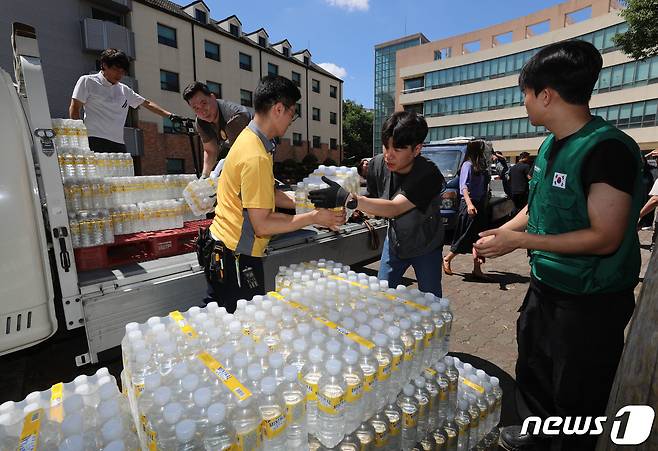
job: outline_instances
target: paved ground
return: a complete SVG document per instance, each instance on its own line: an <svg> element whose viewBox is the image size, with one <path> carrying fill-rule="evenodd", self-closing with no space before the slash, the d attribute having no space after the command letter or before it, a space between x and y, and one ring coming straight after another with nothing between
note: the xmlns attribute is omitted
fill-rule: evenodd
<svg viewBox="0 0 658 451"><path fill-rule="evenodd" d="M517 310L521 304L529 283L529 267L525 251L518 250L503 257L488 261L483 269L494 278L494 282L480 282L466 276L472 269L472 259L465 255L457 257L452 263L453 276L443 276L443 293L451 302L455 318L452 330L450 350L475 355L494 363L513 376L517 352L515 335L516 329ZM640 231L640 240L643 246L642 253L643 263L641 277L643 277L650 255L648 248L652 232ZM405 274L408 283L415 285L415 275L411 267ZM365 271L377 271L379 261L366 267ZM641 287L640 283L636 289L636 297ZM444 256L449 250L447 245L444 249Z"/></svg>

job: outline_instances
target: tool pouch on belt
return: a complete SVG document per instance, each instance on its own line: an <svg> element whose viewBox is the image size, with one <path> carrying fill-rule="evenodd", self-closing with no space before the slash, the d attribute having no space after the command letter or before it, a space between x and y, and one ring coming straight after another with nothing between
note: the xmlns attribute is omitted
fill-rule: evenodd
<svg viewBox="0 0 658 451"><path fill-rule="evenodd" d="M207 268L210 262L212 250L215 242L210 233L209 228L199 228L198 235L196 241L196 250L198 262L201 267Z"/></svg>

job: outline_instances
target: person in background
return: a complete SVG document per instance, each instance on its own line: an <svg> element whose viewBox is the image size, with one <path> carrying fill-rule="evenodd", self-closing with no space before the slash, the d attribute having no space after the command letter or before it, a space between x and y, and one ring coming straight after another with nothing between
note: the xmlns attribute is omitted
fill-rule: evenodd
<svg viewBox="0 0 658 451"><path fill-rule="evenodd" d="M658 178L654 183L649 193L649 198L645 204L640 211L638 224L640 224L642 218L648 215L654 211L658 205ZM653 233L651 241L651 251L653 251L655 247L656 241L658 237L658 214L654 215Z"/></svg>
<svg viewBox="0 0 658 451"><path fill-rule="evenodd" d="M241 132L247 125L253 116L250 110L241 105L217 98L203 82L195 81L186 87L183 92L183 98L196 114L195 127L203 143L204 159L201 177L207 178L220 157L224 157Z"/></svg>
<svg viewBox="0 0 658 451"><path fill-rule="evenodd" d="M444 230L440 214L441 194L445 187L445 179L436 165L420 154L429 128L424 118L414 112L402 111L393 113L384 123L381 132L383 152L369 161L367 179L368 196L362 196L357 193L349 193L328 178L323 178L330 188L309 192L309 198L316 206L324 208L346 207L359 210L370 215L387 218L389 222L386 239L383 248L378 278L387 281L391 288L401 283L403 275L409 267L413 266L420 291L432 293L438 297L442 297L441 276L441 261Z"/></svg>
<svg viewBox="0 0 658 451"><path fill-rule="evenodd" d="M452 275L451 262L459 254L473 255L473 243L479 238L478 234L486 228L488 219L486 214L490 179L484 152L486 144L481 140L475 140L468 143L465 157L460 169L459 186L461 196L458 220L449 254L443 260L443 270L446 275ZM473 256L472 277L483 280L491 280L482 271L483 258Z"/></svg>
<svg viewBox="0 0 658 451"><path fill-rule="evenodd" d="M495 165L496 170L501 180L505 194L511 198L510 182L509 171L509 167L507 161L503 155L501 151L494 151L492 154L492 159Z"/></svg>
<svg viewBox="0 0 658 451"><path fill-rule="evenodd" d="M530 122L534 126L543 126L551 132L541 145L535 160L528 204L511 220L499 228L483 232L475 247L477 255L494 258L522 248L530 251L531 281L517 320L518 359L516 365L517 386L529 411L522 416L586 418L603 416L624 344L624 331L635 308L634 289L638 282L641 264L639 239L636 228L644 194L641 176L641 156L637 142L600 117L590 115L589 102L603 64L603 57L593 45L585 41L573 40L548 45L535 54L522 68L519 81ZM511 450L593 450L597 439L595 435L564 435L539 437L521 433L521 426L502 427L500 442L504 449Z"/></svg>
<svg viewBox="0 0 658 451"><path fill-rule="evenodd" d="M363 187L367 186L368 167L370 162L371 158L364 158L362 159L361 159L357 166L357 171L360 177L360 185Z"/></svg>
<svg viewBox="0 0 658 451"><path fill-rule="evenodd" d="M110 152L125 153L124 129L129 107L135 109L141 106L156 114L174 121L181 118L136 93L120 81L129 72L129 60L125 53L116 49L110 48L103 51L100 56L101 70L95 74L81 76L76 83L72 96L69 108L69 118L74 119L81 119L81 109L84 109L84 121L89 139L90 149L95 152Z"/></svg>
<svg viewBox="0 0 658 451"><path fill-rule="evenodd" d="M510 184L511 198L514 204L515 210L513 214L516 215L522 208L526 206L528 200L529 186L529 181L532 177L532 169L530 163L530 154L527 152L521 152L519 156L519 160L510 170Z"/></svg>
<svg viewBox="0 0 658 451"><path fill-rule="evenodd" d="M263 257L271 236L297 230L309 225L317 224L336 231L345 221L345 211L315 210L297 216L276 212L275 208L295 210L294 200L275 188L273 169L274 138L283 136L292 122L297 118L296 102L302 97L298 87L291 81L281 76L269 76L263 77L254 93L255 116L235 141L226 159L217 184L217 204L214 218L207 234L200 236L197 244L209 288L206 303L215 301L230 313L234 313L238 299L251 299L256 295L265 293Z"/></svg>

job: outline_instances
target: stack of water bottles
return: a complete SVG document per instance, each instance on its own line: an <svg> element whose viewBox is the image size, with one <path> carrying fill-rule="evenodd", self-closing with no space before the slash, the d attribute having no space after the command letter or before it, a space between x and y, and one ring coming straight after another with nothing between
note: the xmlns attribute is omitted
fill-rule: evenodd
<svg viewBox="0 0 658 451"><path fill-rule="evenodd" d="M329 186L322 180L323 176L339 184L349 192L354 193L359 192L360 188L360 178L356 168L341 167L320 165L315 171L296 185L295 194L295 209L297 214L309 212L315 208L308 198L308 193L315 190L326 188Z"/></svg>
<svg viewBox="0 0 658 451"><path fill-rule="evenodd" d="M118 451L139 449L139 443L126 399L118 390L116 381L106 368L101 368L92 376L79 376L70 383L60 383L45 391L31 393L21 402L8 401L0 405L0 449L5 450L27 449L49 451L53 450L68 451L98 450L111 451Z"/></svg>
<svg viewBox="0 0 658 451"><path fill-rule="evenodd" d="M238 302L233 316L213 302L205 308L194 307L184 313L174 312L167 318L152 317L144 324L128 323L122 346L125 370L122 376L144 449L206 449L279 450L348 448L353 443L357 449L411 450L418 443L441 449L486 449L494 440L492 431L499 422L501 393L498 381L447 355L452 319L449 301L403 287L389 288L387 284L333 262L323 260L281 268L276 280L278 291Z"/></svg>

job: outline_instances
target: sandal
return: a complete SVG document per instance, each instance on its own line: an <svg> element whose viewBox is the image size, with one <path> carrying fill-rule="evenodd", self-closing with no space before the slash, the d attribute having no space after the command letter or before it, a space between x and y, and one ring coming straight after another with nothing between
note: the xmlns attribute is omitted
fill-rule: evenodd
<svg viewBox="0 0 658 451"><path fill-rule="evenodd" d="M451 264L444 259L442 259L442 268L445 275L453 275L450 265Z"/></svg>

